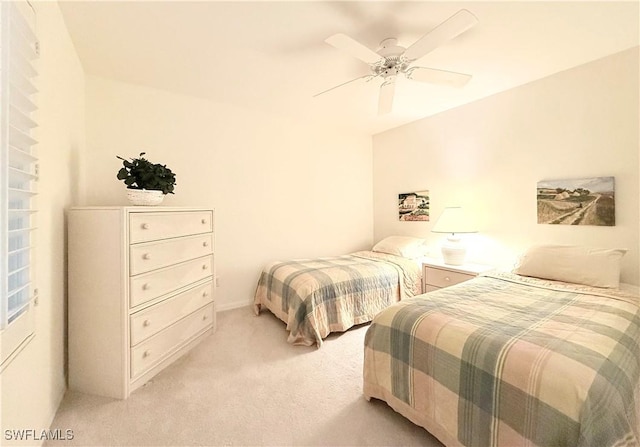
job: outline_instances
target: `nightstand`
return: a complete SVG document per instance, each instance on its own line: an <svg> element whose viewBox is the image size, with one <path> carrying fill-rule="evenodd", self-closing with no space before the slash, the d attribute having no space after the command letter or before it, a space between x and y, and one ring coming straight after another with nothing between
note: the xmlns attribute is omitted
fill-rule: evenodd
<svg viewBox="0 0 640 447"><path fill-rule="evenodd" d="M492 266L478 264L468 263L458 266L444 264L443 260L425 258L422 262L423 276L422 281L423 289L423 293L425 293L456 284L472 279L481 273L493 269Z"/></svg>

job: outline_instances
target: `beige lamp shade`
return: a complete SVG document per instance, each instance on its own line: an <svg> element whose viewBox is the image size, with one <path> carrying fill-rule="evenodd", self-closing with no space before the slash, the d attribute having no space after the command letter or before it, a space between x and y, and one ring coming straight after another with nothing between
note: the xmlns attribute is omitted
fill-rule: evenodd
<svg viewBox="0 0 640 447"><path fill-rule="evenodd" d="M476 228L474 223L470 217L464 211L461 207L446 207L443 211L431 231L438 233L474 233L478 231Z"/></svg>
<svg viewBox="0 0 640 447"><path fill-rule="evenodd" d="M451 265L463 265L467 249L461 239L457 234L466 233L475 233L477 230L471 218L465 213L461 207L446 207L439 217L431 231L438 233L450 233L441 249L444 263Z"/></svg>

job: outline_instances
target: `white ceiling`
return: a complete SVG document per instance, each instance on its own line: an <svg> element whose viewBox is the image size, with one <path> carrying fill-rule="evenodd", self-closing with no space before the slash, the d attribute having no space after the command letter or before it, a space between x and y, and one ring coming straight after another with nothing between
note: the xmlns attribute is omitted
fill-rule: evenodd
<svg viewBox="0 0 640 447"><path fill-rule="evenodd" d="M59 3L86 73L226 103L252 107L266 112L341 125L372 134L452 108L626 49L639 44L639 1L499 2L412 1L408 2L242 1L157 2L143 1L74 1ZM424 66L471 74L473 78L462 90L400 79L397 86L393 114L377 117L377 95L380 81L355 82L315 98L314 94L369 72L368 65L324 43L324 39L336 33L345 33L376 51L383 38L396 37L399 44L406 47L463 7L479 18L479 24L437 49L421 60Z"/></svg>

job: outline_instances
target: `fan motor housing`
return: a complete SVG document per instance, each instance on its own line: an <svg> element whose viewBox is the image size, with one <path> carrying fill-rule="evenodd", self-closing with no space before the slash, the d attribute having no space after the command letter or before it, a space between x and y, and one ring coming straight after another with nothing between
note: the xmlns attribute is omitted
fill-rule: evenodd
<svg viewBox="0 0 640 447"><path fill-rule="evenodd" d="M399 56L403 54L406 50L406 48L402 47L397 44L397 39L393 38L387 38L380 43L380 47L377 53L381 56L385 58L395 56Z"/></svg>
<svg viewBox="0 0 640 447"><path fill-rule="evenodd" d="M398 45L397 44L397 39L393 38L387 38L380 43L380 47L377 53L382 57L381 61L375 63L371 66L373 74L386 78L390 76L395 76L399 73L405 73L409 66L410 61L406 58L403 55L406 49Z"/></svg>

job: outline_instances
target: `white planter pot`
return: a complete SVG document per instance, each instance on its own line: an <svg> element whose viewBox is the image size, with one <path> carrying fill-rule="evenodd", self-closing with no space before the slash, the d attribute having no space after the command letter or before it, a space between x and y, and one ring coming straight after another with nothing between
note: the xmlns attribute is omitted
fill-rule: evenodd
<svg viewBox="0 0 640 447"><path fill-rule="evenodd" d="M157 205L161 204L164 198L162 191L156 190L149 190L127 189L127 197L129 201L132 205L141 206L150 206Z"/></svg>

